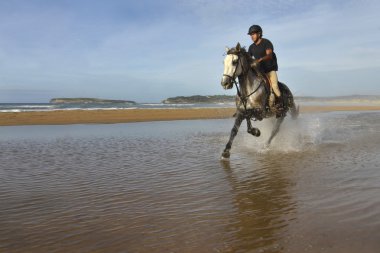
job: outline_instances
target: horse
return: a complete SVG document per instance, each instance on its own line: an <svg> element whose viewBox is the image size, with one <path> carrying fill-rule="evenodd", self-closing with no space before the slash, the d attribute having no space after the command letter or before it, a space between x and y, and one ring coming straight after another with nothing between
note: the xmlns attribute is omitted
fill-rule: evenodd
<svg viewBox="0 0 380 253"><path fill-rule="evenodd" d="M258 138L261 133L258 128L252 127L251 120L255 121L257 120L261 121L265 118L276 117L276 121L273 128L270 136L266 143L268 147L279 131L281 125L289 110L293 119L297 119L299 112L299 108L295 103L291 91L284 83L278 82L283 102L283 107L279 108L275 106L268 105L268 99L271 93L270 88L265 76L256 67L252 67L253 60L246 50L238 42L236 48L226 48L226 55L224 61L224 71L221 84L224 89L231 89L235 85L237 90L236 103L235 123L231 131L229 140L222 154L222 159L229 159L230 155L230 150L234 139L243 120L245 119L247 123L247 132ZM238 77L238 83L234 80Z"/></svg>

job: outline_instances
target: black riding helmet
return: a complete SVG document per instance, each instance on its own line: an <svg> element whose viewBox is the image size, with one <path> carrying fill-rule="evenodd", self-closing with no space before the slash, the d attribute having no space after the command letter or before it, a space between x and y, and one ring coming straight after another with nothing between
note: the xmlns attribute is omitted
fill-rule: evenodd
<svg viewBox="0 0 380 253"><path fill-rule="evenodd" d="M259 32L261 35L262 33L262 28L258 25L253 25L249 28L248 35L250 35L254 33Z"/></svg>

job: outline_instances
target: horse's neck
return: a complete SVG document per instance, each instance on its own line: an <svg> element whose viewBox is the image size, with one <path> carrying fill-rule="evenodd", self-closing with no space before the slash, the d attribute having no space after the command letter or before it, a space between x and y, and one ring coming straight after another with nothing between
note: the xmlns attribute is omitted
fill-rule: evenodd
<svg viewBox="0 0 380 253"><path fill-rule="evenodd" d="M241 75L238 77L240 86L240 89L243 96L247 96L248 95L258 88L258 84L259 86L260 82L255 82L255 79L256 81L258 77L257 76L253 71L253 70L249 68L249 69L246 73Z"/></svg>

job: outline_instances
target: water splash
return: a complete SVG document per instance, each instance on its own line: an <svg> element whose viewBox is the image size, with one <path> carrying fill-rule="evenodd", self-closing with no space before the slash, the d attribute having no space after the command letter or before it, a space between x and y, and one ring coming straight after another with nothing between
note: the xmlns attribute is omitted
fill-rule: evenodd
<svg viewBox="0 0 380 253"><path fill-rule="evenodd" d="M279 132L272 142L270 146L267 146L266 143L270 136L275 120L276 119L269 119L253 124L260 129L261 135L258 139L245 134L239 141L243 147L253 150L260 153L275 152L287 153L288 152L302 152L318 148L322 144L331 143L338 144L343 142L350 138L351 133L346 129L347 127L339 123L343 120L342 117L334 117L336 118L327 117L322 114L311 114L307 115L303 115L296 120L286 119L283 123ZM244 126L242 128L242 132L245 131Z"/></svg>

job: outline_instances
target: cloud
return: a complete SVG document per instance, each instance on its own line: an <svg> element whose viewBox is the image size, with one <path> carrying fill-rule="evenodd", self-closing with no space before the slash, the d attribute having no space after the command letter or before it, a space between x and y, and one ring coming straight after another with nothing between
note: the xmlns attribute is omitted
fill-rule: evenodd
<svg viewBox="0 0 380 253"><path fill-rule="evenodd" d="M123 99L126 93L133 100L161 100L169 95L224 94L219 84L222 73L224 46L235 46L237 42L248 47L251 42L246 30L254 23L262 25L265 36L274 43L280 66L279 75L285 77L289 83L306 83L298 77L322 80L324 75L342 74L351 72L366 73L366 79L371 80L376 77L370 72L360 72L368 68L380 71L380 22L377 17L380 4L376 1L286 1L279 0L267 1L230 0L214 1L199 0L191 1L113 1L107 4L102 1L81 0L60 2L40 1L17 1L0 3L0 88L12 88L11 84L17 83L26 89L32 87L38 90L53 89L66 94L89 95L106 94L110 97ZM339 78L332 78L329 85L338 85ZM307 93L310 88L304 88Z"/></svg>

